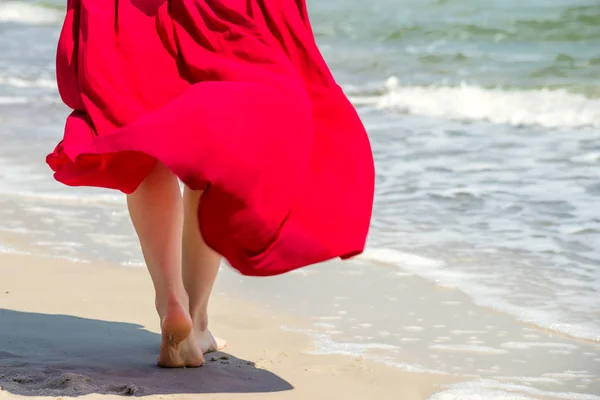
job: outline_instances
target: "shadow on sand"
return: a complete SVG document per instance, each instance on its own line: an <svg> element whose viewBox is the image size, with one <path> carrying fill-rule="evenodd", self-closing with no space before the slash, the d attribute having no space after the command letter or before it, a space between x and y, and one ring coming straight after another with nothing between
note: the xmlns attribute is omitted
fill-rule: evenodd
<svg viewBox="0 0 600 400"><path fill-rule="evenodd" d="M289 383L272 373L255 367L254 363L236 358L224 353L207 354L207 364L201 368L172 370L155 367L155 360L161 337L134 324L87 319L63 315L49 315L0 309L0 385L2 389L14 394L30 396L78 396L93 393L139 396L161 394L243 393L276 392L294 389Z"/></svg>

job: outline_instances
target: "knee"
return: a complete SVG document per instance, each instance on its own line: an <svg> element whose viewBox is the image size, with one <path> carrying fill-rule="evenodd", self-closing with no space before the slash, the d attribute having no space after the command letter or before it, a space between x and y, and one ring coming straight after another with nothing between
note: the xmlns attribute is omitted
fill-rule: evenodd
<svg viewBox="0 0 600 400"><path fill-rule="evenodd" d="M150 190L165 190L169 187L177 183L177 177L163 164L157 161L135 192L132 194L134 195L138 193Z"/></svg>
<svg viewBox="0 0 600 400"><path fill-rule="evenodd" d="M143 182L152 182L161 183L166 182L170 183L177 180L177 178L173 172L167 167L159 161L156 161L155 165L150 171L148 175Z"/></svg>

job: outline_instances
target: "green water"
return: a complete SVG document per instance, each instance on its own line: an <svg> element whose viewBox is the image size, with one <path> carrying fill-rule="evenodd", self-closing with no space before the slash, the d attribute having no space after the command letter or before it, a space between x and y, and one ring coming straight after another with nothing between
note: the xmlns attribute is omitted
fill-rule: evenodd
<svg viewBox="0 0 600 400"><path fill-rule="evenodd" d="M390 0L354 1L343 0L319 1L308 1L316 34L326 54L339 72L349 79L361 80L397 76L406 84L415 85L457 84L463 82L485 87L520 88L524 89L561 88L595 97L600 95L600 3L596 0L533 0L529 1L431 0L422 1Z"/></svg>

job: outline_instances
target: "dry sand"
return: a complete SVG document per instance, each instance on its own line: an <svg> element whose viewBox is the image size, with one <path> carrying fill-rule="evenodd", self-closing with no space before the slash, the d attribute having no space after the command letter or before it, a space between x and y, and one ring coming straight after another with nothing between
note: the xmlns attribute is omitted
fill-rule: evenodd
<svg viewBox="0 0 600 400"><path fill-rule="evenodd" d="M153 294L150 280L145 270L107 265L78 263L28 255L0 254L0 400L24 396L49 396L56 398L68 396L107 397L118 395L151 396L169 400L180 396L213 399L275 398L280 399L426 399L450 378L426 374L408 373L353 357L310 355L311 342L304 335L280 330L281 325L301 326L303 322L286 315L275 315L246 300L222 295L215 297L211 306L213 332L229 341L227 352L207 355L207 364L199 369L167 370L154 367L159 344L158 319L153 308Z"/></svg>

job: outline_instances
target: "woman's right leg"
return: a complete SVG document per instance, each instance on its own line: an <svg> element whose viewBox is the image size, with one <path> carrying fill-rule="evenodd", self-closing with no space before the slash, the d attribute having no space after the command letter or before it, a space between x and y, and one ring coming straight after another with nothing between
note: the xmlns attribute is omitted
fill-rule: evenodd
<svg viewBox="0 0 600 400"><path fill-rule="evenodd" d="M193 325L189 312L189 301L183 284L181 264L182 259L181 248L183 221L183 211L181 194L177 178L168 168L158 162L155 167L136 191L127 197L128 206L133 224L138 235L144 257L153 282L156 294L156 307L161 321L162 339L158 364L164 367L198 367L204 362L203 355L196 338L192 335Z"/></svg>
<svg viewBox="0 0 600 400"><path fill-rule="evenodd" d="M183 268L183 280L189 299L189 309L194 325L194 334L201 348L204 353L223 349L226 345L225 341L213 337L208 328L208 305L211 292L215 281L222 257L208 246L203 239L198 226L198 209L201 199L202 191L194 191L186 187L183 194L184 216L182 246Z"/></svg>

